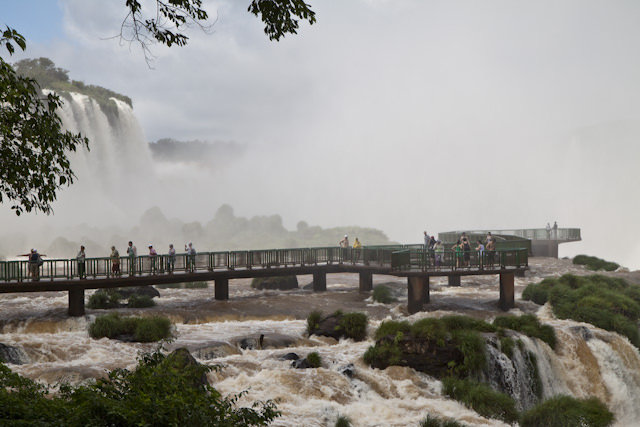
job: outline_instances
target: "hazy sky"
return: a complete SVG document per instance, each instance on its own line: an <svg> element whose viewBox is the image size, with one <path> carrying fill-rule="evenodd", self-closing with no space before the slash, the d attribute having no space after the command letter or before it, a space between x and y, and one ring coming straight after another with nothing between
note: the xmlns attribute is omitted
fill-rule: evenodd
<svg viewBox="0 0 640 427"><path fill-rule="evenodd" d="M176 211L195 220L208 219L219 205L229 202L241 216L281 214L290 229L300 220L319 226L358 225L383 229L394 241L419 242L423 231L544 227L547 222L582 229L583 242L561 246L561 254L590 253L640 269L640 249L636 239L627 244L621 238L638 233L637 171L640 104L640 5L637 1L545 0L392 0L325 0L311 3L319 21L312 27L303 22L298 34L273 43L263 34L262 22L247 12L249 0L203 1L214 25L208 34L193 27L187 48L151 47L156 58L150 69L139 46L120 42L116 37L126 13L123 1L83 0L2 0L0 21L27 36L28 50L9 60L47 56L77 80L108 88L131 97L136 115L148 141L164 138L234 141L247 145L247 158L215 183L196 210L177 206Z"/></svg>

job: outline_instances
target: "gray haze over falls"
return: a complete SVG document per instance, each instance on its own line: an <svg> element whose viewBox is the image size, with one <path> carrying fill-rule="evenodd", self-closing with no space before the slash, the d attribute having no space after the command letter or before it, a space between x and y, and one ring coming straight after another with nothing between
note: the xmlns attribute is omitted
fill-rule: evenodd
<svg viewBox="0 0 640 427"><path fill-rule="evenodd" d="M342 158L329 150L316 152L316 144L304 152L298 150L265 152L260 147L220 144L208 152L198 142L181 151L177 141L161 140L150 148L130 106L118 101L119 119L113 126L94 101L75 93L63 108L62 117L66 128L86 134L91 139L91 150L74 153L71 160L78 179L72 186L60 192L53 216L27 215L17 218L7 209L2 213L3 255L9 257L35 246L41 250L54 246L62 252L50 255L71 257L70 246L83 242L93 256L103 256L112 243L122 250L130 238L142 249L150 242L163 252L170 242L180 246L192 239L200 250L247 249L246 241L261 247L305 246L304 240L258 236L259 223L294 232L301 226L340 227L323 244L335 245L343 233L362 228L381 230L385 235L359 236L364 244L381 244L390 240L405 243L420 243L423 229L433 233L457 229L545 227L546 221L558 221L561 227L581 227L584 242L561 245L561 255L586 253L618 262L630 268L638 268L639 248L634 239L629 245L612 245L615 236L634 235L637 199L629 194L624 184L634 173L640 127L630 122L612 123L576 130L554 146L535 150L520 158L514 149L494 151L490 160L468 176L468 167L484 157L484 147L458 149L450 165L424 163L399 174L390 172L402 166L391 158L382 170L355 167L345 172L331 163L347 165ZM212 237L225 234L221 229L204 238L203 229L226 223L213 221L222 206L231 206L230 217L256 217L255 221L235 222L232 228L247 228L236 241ZM313 169L324 162L326 171L318 175ZM411 152L399 143L398 151ZM406 157L407 166L417 160ZM379 148L372 146L366 149L375 153Z"/></svg>
<svg viewBox="0 0 640 427"><path fill-rule="evenodd" d="M326 228L354 225L382 230L393 242L420 243L422 232L482 229L542 228L549 222L582 229L583 242L560 245L561 257L584 253L611 260L633 269L640 268L640 248L637 239L622 240L637 233L638 198L632 193L639 174L635 164L640 155L640 88L637 77L640 71L640 5L629 0L613 4L594 0L518 2L491 0L482 2L409 0L401 2L358 0L349 3L327 0L313 6L319 21L280 43L270 43L242 2L227 0L204 2L209 13L218 17L213 35L192 31L187 49L157 49L154 70L150 70L139 51L124 49L109 38L121 26L120 5L80 0L61 0L58 38L28 38L29 49L14 58L47 56L77 79L128 95L136 109L127 138L116 137L101 150L92 137L92 151L77 161L78 182L61 193L52 218L30 215L17 219L3 211L1 227L9 232L57 228L85 223L89 228L122 223L127 231L149 209L157 206L167 218L206 223L224 203L232 206L237 217L281 215L285 229L295 230L299 220ZM240 159L211 169L192 163L162 162L150 155L143 141L164 139L236 142L246 148ZM33 11L25 29L27 35L46 26ZM87 131L102 134L96 122Z"/></svg>

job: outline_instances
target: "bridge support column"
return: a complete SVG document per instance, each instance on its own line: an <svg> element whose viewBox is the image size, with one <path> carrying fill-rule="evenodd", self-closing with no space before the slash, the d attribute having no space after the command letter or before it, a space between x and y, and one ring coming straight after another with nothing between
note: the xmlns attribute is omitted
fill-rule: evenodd
<svg viewBox="0 0 640 427"><path fill-rule="evenodd" d="M451 286L461 286L461 276L459 275L449 275L448 278L448 285Z"/></svg>
<svg viewBox="0 0 640 427"><path fill-rule="evenodd" d="M417 276L415 277L408 277L408 312L411 314L421 311L423 307L423 303L430 303L429 282L429 276Z"/></svg>
<svg viewBox="0 0 640 427"><path fill-rule="evenodd" d="M313 291L315 292L319 292L326 291L326 273L323 271L313 272Z"/></svg>
<svg viewBox="0 0 640 427"><path fill-rule="evenodd" d="M370 272L363 271L359 273L359 291L362 292L368 292L373 290L372 279L372 273Z"/></svg>
<svg viewBox="0 0 640 427"><path fill-rule="evenodd" d="M515 302L514 295L515 297L514 283L515 273L500 273L500 301L499 303L500 307L503 311L507 311L510 309L515 307Z"/></svg>
<svg viewBox="0 0 640 427"><path fill-rule="evenodd" d="M69 294L68 298L69 302L68 307L68 315L75 317L83 316L85 313L85 300L84 289L72 289L74 290L69 290Z"/></svg>
<svg viewBox="0 0 640 427"><path fill-rule="evenodd" d="M219 278L214 280L214 296L215 300L229 300L229 278Z"/></svg>

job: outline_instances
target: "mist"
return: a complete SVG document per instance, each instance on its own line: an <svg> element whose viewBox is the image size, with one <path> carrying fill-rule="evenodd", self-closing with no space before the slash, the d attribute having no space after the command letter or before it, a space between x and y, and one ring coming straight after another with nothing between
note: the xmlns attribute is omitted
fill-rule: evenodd
<svg viewBox="0 0 640 427"><path fill-rule="evenodd" d="M632 192L639 175L634 163L640 156L639 75L640 5L628 0L609 4L598 1L443 1L327 0L313 6L319 21L278 43L268 41L258 20L245 11L247 4L235 1L204 2L206 8L217 20L210 35L192 29L186 48L154 47L155 60L150 70L140 50L105 39L119 31L123 7L96 1L62 0L64 37L29 45L24 57L47 56L78 80L112 89L133 98L138 138L126 143L137 148L166 137L179 140L236 141L244 147L243 156L224 165L156 161L144 150L133 156L115 154L117 162L106 161L107 152L95 148L81 155L117 168L103 171L84 167L88 159L74 160L78 183L60 193L53 217L26 215L14 219L7 203L2 206L4 234L18 230L54 229L72 224L102 227L112 222L129 229L149 207L158 206L167 218L207 222L223 204L229 204L239 216L281 215L285 228L294 229L299 221L324 227L353 226L377 228L399 243L419 243L424 229L431 234L452 230L538 228L557 220L559 227L581 228L583 242L560 245L561 257L584 253L615 261L634 269L640 268L640 243L620 239L637 234L637 199ZM118 191L105 190L99 179L116 181Z"/></svg>

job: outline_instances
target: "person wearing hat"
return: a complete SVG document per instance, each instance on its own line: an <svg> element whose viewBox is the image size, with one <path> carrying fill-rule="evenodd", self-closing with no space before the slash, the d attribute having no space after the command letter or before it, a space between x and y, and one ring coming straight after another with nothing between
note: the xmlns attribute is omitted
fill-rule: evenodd
<svg viewBox="0 0 640 427"><path fill-rule="evenodd" d="M148 246L149 250L149 254L151 263L150 270L151 268L151 274L156 274L156 262L157 252L153 247L153 245L149 244Z"/></svg>
<svg viewBox="0 0 640 427"><path fill-rule="evenodd" d="M343 239L339 242L339 245L342 249L342 258L340 261L346 260L348 257L348 253L349 243L348 236L349 235L345 234Z"/></svg>

